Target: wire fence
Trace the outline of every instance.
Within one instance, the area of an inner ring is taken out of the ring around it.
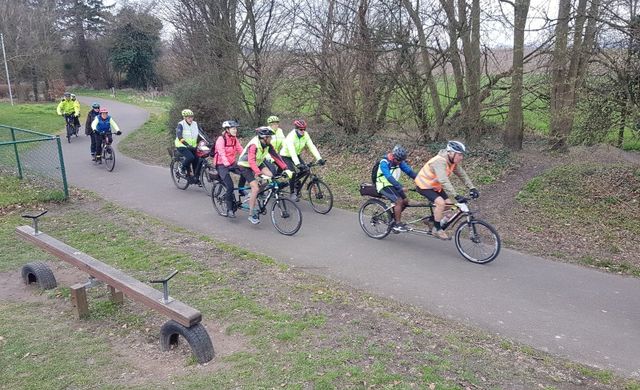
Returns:
[[[67,199],[69,195],[61,144],[60,137],[34,131],[17,128],[0,124],[0,174],[15,176],[30,183],[47,189],[51,191],[51,197],[55,199]]]

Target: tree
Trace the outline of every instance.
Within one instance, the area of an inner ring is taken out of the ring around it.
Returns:
[[[136,9],[130,6],[124,6],[116,17],[117,23],[111,34],[112,45],[110,50],[111,60],[116,71],[125,74],[125,83],[132,87],[145,89],[156,83],[157,79],[155,69],[155,64],[160,52],[160,33],[162,29],[161,21],[146,10]]]

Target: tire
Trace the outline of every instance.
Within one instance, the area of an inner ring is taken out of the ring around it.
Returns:
[[[456,247],[460,254],[466,259],[471,262],[479,264],[485,264],[494,260],[499,254],[501,247],[501,240],[496,230],[489,224],[481,220],[476,219],[469,222],[464,221],[457,227],[454,238]]]
[[[56,288],[57,286],[57,282],[53,273],[49,267],[44,262],[32,262],[23,266],[21,272],[24,283],[28,285],[32,283],[37,283],[40,289],[46,290]]]
[[[318,179],[317,181],[312,181],[308,186],[307,190],[310,203],[315,212],[322,214],[326,214],[330,212],[332,208],[333,204],[333,196],[331,191],[329,187],[323,181]]]
[[[105,164],[108,171],[111,172],[114,170],[115,166],[116,159],[114,149],[110,146],[106,146],[103,151],[102,158]]]
[[[208,196],[211,196],[213,187],[216,181],[212,180],[208,174],[211,167],[208,165],[206,165],[202,167],[200,177],[200,183],[202,184],[202,188],[204,189]]]
[[[302,223],[302,213],[296,204],[291,200],[284,198],[280,198],[273,202],[271,210],[271,222],[279,233],[290,236],[298,232]]]
[[[170,166],[170,170],[171,176],[175,186],[179,189],[184,190],[189,186],[188,179],[180,174],[180,167],[183,162],[179,159],[172,159]]]
[[[227,204],[225,197],[227,192],[226,188],[223,183],[216,181],[213,185],[211,197],[212,199],[213,206],[217,213],[222,216],[227,216],[228,209]]]
[[[371,198],[362,205],[359,211],[359,222],[362,229],[369,237],[377,239],[383,239],[390,233],[392,225],[393,217],[391,210],[387,210],[387,205],[380,200]]]
[[[179,341],[179,336],[182,336],[190,346],[192,352],[199,364],[203,364],[212,360],[214,356],[214,351],[212,342],[206,329],[201,323],[199,323],[190,327],[186,327],[173,320],[169,320],[161,327],[160,336],[161,350],[166,351],[171,350],[171,346],[177,346]]]

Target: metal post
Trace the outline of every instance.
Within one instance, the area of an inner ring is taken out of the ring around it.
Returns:
[[[55,135],[55,139],[57,143],[58,152],[61,171],[62,178],[64,189],[65,199],[68,199],[69,197],[68,185],[67,181],[66,174],[63,157],[60,137]]]
[[[11,104],[12,106],[14,105],[13,100],[11,87],[9,75],[8,66],[5,49],[4,43],[3,34],[0,33],[0,41],[1,43],[4,60],[6,75]]]
[[[12,140],[14,143],[14,149],[16,157],[19,179],[23,179],[22,169],[20,160],[17,146],[15,134],[15,129],[10,127],[11,131]]]

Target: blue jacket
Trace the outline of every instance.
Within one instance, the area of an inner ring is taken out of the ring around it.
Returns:
[[[398,190],[402,190],[403,186],[393,175],[391,171],[392,169],[396,170],[399,164],[394,164],[389,161],[387,157],[380,160],[379,168],[383,176],[388,180],[391,185]],[[399,169],[413,179],[415,180],[416,174],[409,165],[406,161],[402,161],[399,165]]]

